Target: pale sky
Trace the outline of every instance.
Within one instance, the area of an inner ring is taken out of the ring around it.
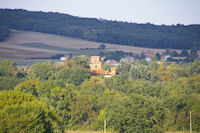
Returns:
[[[20,9],[24,9],[34,11],[50,11],[55,12],[66,13],[75,16],[86,17],[101,18],[109,20],[114,20],[131,22],[140,23],[147,23],[147,22],[155,24],[164,24],[168,25],[175,24],[186,24],[184,25],[193,24],[200,24],[200,0],[0,0],[0,8]]]

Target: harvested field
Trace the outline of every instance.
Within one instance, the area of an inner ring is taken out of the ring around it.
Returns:
[[[23,58],[38,57],[40,53],[41,54],[43,54],[37,51],[27,50],[26,50],[15,48],[11,48],[7,47],[9,48],[4,47],[0,47],[0,57],[11,58]],[[33,56],[34,55],[36,56]]]
[[[100,52],[100,50],[89,50],[91,48],[98,48],[102,43],[93,42],[79,39],[62,36],[50,34],[41,33],[37,32],[23,31],[16,30],[12,30],[10,37],[5,41],[4,42],[0,42],[0,57],[15,58],[19,58],[24,59],[34,57],[44,57],[59,54],[67,54],[71,53],[74,55],[86,54],[89,55],[94,55]],[[154,53],[158,52],[161,53],[165,51],[165,49],[156,49],[137,47],[122,45],[111,44],[103,43],[107,46],[105,50],[109,51],[122,50],[126,52],[141,53],[142,51],[145,52],[149,51]],[[180,53],[181,50],[175,50],[179,53]],[[85,49],[88,48],[88,50],[80,50],[81,49]]]

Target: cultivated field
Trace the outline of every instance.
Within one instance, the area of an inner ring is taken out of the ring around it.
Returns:
[[[74,55],[78,55],[85,54],[90,56],[91,55],[96,55],[101,51],[99,50],[81,50],[79,49],[92,48],[97,48],[103,43],[100,43],[89,41],[73,38],[62,36],[50,34],[46,34],[37,32],[22,31],[16,30],[12,30],[10,37],[5,41],[4,42],[0,42],[0,59],[8,58],[15,59],[27,59],[41,57],[47,57],[52,56],[57,54],[61,54],[68,55],[70,52]],[[128,46],[122,45],[110,44],[104,43],[105,46],[106,44],[106,51],[110,51],[121,50],[127,52],[139,53],[149,51],[151,51],[155,53],[157,52],[161,53],[165,51],[165,49],[157,49],[145,48]],[[180,49],[175,51],[180,52]]]
[[[28,51],[29,56],[35,54],[42,54],[42,55],[46,53],[50,54],[65,53],[72,53],[83,52],[86,50],[80,50],[80,48],[98,48],[101,43],[99,43],[73,38],[62,36],[55,35],[51,34],[47,34],[36,32],[22,31],[16,30],[12,30],[11,35],[6,41],[0,43],[0,53],[2,53],[0,57],[8,56],[6,53],[7,53],[11,56],[8,57],[14,57],[17,55],[22,55],[26,56]],[[136,47],[120,45],[110,44],[103,43],[106,45],[106,50],[112,51],[117,50],[122,50],[128,52],[140,53],[142,51],[147,51],[162,52],[166,50],[161,49],[153,49]],[[15,53],[12,53],[14,49]]]
[[[3,46],[7,45],[11,46],[16,45],[19,49],[19,47],[22,48],[21,46],[18,46],[20,44],[35,44],[33,43],[40,44],[47,44],[51,46],[56,46],[56,47],[72,49],[89,48],[98,48],[101,43],[93,42],[79,39],[62,36],[50,34],[41,33],[37,32],[22,31],[16,30],[12,30],[11,36],[4,42],[2,42],[1,41],[0,46],[5,45]],[[137,53],[143,51],[149,51],[162,52],[166,50],[161,49],[153,49],[136,47],[120,45],[111,44],[107,44],[105,43],[107,49],[110,50],[122,50],[126,51],[135,52]]]

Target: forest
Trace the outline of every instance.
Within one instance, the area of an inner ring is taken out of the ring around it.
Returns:
[[[110,78],[105,78],[100,75],[92,75],[89,69],[90,57],[84,55],[76,56],[71,59],[67,58],[66,62],[56,62],[53,64],[49,62],[36,63],[29,67],[18,67],[15,62],[8,60],[0,60],[0,132],[42,132],[46,133],[53,132],[65,132],[68,130],[103,130],[104,120],[106,120],[107,130],[112,132],[121,133],[163,133],[167,131],[189,131],[189,116],[191,111],[192,127],[193,131],[200,131],[200,60],[197,59],[192,62],[185,64],[175,64],[177,63],[168,64],[163,60],[158,64],[156,59],[149,62],[142,60],[129,61],[122,58],[117,68],[117,75]],[[108,66],[103,62],[102,64],[104,68]]]
[[[5,40],[5,38],[7,38],[9,36],[10,32],[8,28],[4,26],[1,26],[0,24],[0,42]]]
[[[63,14],[55,12],[37,12],[29,11],[21,9],[0,9],[0,25],[8,28],[6,29],[12,29],[32,31],[55,34],[72,37],[79,38],[92,41],[104,43],[112,43],[116,44],[143,47],[151,48],[174,49],[193,49],[191,48],[200,49],[200,24],[186,25],[188,26],[179,24],[170,26],[164,25],[156,25],[148,23],[142,24],[123,22],[92,18],[84,18],[72,16],[67,14]],[[2,31],[6,36],[5,36],[0,33],[0,42],[3,38],[7,37],[7,30]]]

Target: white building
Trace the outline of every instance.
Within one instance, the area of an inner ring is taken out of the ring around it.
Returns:
[[[60,57],[61,62],[62,61],[66,61],[67,57],[63,56],[64,57]]]

